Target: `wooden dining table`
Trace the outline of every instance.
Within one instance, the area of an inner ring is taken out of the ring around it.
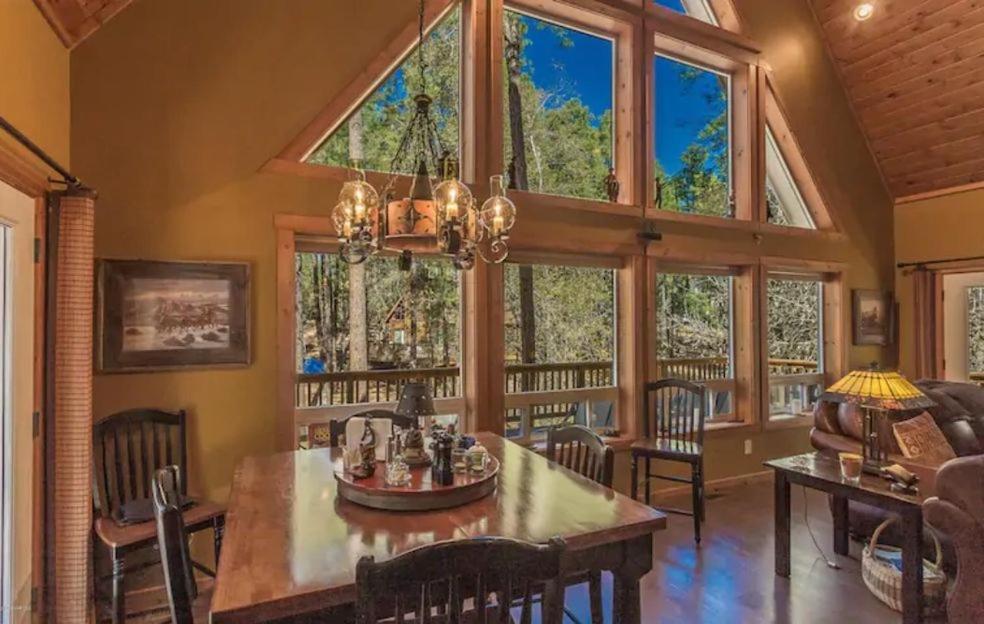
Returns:
[[[491,495],[463,506],[438,511],[400,512],[374,510],[340,498],[334,473],[342,458],[339,449],[315,449],[244,458],[235,472],[211,608],[211,621],[217,624],[265,621],[316,614],[353,605],[356,597],[355,568],[360,558],[369,554],[381,562],[418,547],[442,541],[495,535],[540,543],[558,535],[568,544],[562,564],[565,574],[574,575],[589,570],[608,570],[614,577],[614,623],[637,624],[641,621],[639,581],[652,568],[654,532],[666,528],[666,515],[562,467],[531,450],[491,433],[480,433],[475,436],[501,462],[496,489]]]

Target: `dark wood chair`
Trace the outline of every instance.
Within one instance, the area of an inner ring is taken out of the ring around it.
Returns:
[[[403,622],[408,614],[415,616],[415,622],[480,623],[511,623],[510,611],[511,597],[520,596],[521,622],[530,622],[534,615],[534,588],[543,587],[540,622],[544,624],[561,624],[563,618],[564,584],[560,566],[565,547],[564,541],[556,537],[544,546],[504,538],[485,537],[443,542],[419,548],[382,563],[376,563],[373,557],[361,557],[356,567],[356,624],[373,624],[385,620]],[[473,598],[470,610],[464,603]],[[489,597],[494,594],[497,600],[490,603]]]
[[[643,417],[643,438],[632,444],[631,493],[633,499],[638,499],[638,473],[640,460],[644,461],[644,499],[646,504],[651,504],[651,478],[690,484],[692,491],[693,511],[689,512],[673,509],[667,511],[693,515],[695,539],[699,545],[701,538],[701,524],[705,517],[704,486],[703,440],[707,408],[705,388],[699,384],[679,379],[664,379],[646,384]],[[651,464],[652,459],[688,463],[691,468],[691,478],[656,474],[652,473]]]
[[[129,553],[152,548],[157,540],[153,511],[152,482],[157,470],[175,464],[183,476],[187,474],[186,423],[185,411],[173,413],[152,409],[135,409],[114,414],[95,424],[93,430],[94,468],[94,502],[96,507],[94,530],[96,546],[107,552],[111,567],[110,574],[97,580],[111,580],[111,615],[113,624],[122,624],[126,618],[124,580],[127,574],[158,563],[155,557],[130,570],[125,564],[125,558]],[[185,481],[181,481],[178,494],[181,499],[183,522],[190,533],[213,529],[215,557],[217,562],[224,528],[225,507],[211,502],[193,500],[187,496]],[[203,566],[195,565],[210,575],[215,573]]]
[[[412,426],[416,419],[415,417],[398,414],[390,410],[374,409],[358,413],[343,419],[330,421],[329,426],[329,443],[330,447],[337,447],[340,436],[344,435],[348,421],[352,418],[359,417],[370,417],[374,419],[387,418],[392,421],[393,426],[408,429]]]
[[[604,443],[603,439],[589,428],[580,425],[552,428],[547,431],[547,458],[592,480],[610,489],[613,481],[614,451]],[[576,585],[588,581],[591,621],[595,624],[603,624],[603,618],[600,571],[593,571],[567,579],[568,585]],[[568,612],[569,619],[578,621],[574,615]]]
[[[180,472],[177,466],[172,465],[158,470],[152,482],[152,497],[158,544],[172,622],[176,624],[192,624],[196,622],[207,622],[211,596],[210,592],[199,592],[189,551],[188,538],[184,522],[180,493],[182,489]]]

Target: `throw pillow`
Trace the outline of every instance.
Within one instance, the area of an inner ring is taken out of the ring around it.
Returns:
[[[956,454],[929,413],[924,412],[918,416],[902,422],[894,423],[892,427],[895,438],[904,457],[919,460],[923,463],[939,464],[956,457]]]

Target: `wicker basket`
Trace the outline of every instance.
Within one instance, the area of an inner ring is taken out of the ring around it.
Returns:
[[[868,545],[864,547],[862,557],[862,577],[866,586],[880,600],[896,611],[902,612],[902,575],[900,569],[890,562],[891,559],[901,560],[901,549],[891,546],[879,545],[878,541],[884,529],[896,520],[891,517],[880,524],[874,532]],[[940,543],[934,531],[926,527],[935,544],[935,562],[923,560],[924,615],[934,615],[944,610],[947,586],[947,577],[941,568],[942,554]]]

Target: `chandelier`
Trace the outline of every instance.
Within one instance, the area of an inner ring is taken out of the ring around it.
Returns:
[[[387,181],[380,193],[368,183],[356,162],[356,178],[345,182],[332,215],[340,246],[340,257],[349,264],[359,264],[382,249],[399,252],[407,264],[413,253],[437,253],[450,256],[455,267],[466,270],[473,267],[477,256],[488,263],[501,263],[507,258],[509,233],[515,222],[516,207],[507,196],[503,175],[493,175],[490,180],[490,196],[479,209],[471,191],[461,180],[458,160],[442,142],[430,110],[433,99],[426,93],[426,66],[424,52],[424,4],[421,0],[419,7],[419,63],[421,92],[414,97],[415,106],[390,164]],[[408,194],[398,199],[396,189],[402,172],[414,171]]]

